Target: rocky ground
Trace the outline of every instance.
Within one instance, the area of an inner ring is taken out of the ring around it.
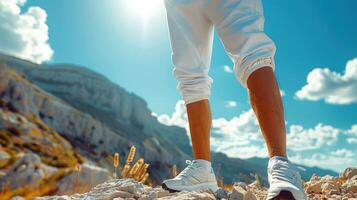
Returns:
[[[215,199],[256,200],[265,199],[267,190],[267,188],[262,187],[256,182],[246,186],[244,183],[236,183],[231,191],[221,189],[217,192],[215,194],[211,192],[188,192],[170,193],[164,190],[160,187],[153,188],[134,181],[131,179],[113,179],[95,187],[90,191],[86,193],[69,196],[65,196],[39,197],[34,200],[78,200],[87,199],[110,200],[133,199],[147,200],[152,199],[203,199],[201,200]],[[325,199],[357,199],[357,168],[348,168],[338,177],[326,176],[322,177],[314,176],[308,182],[304,183],[305,190],[308,196],[308,199],[316,200]]]

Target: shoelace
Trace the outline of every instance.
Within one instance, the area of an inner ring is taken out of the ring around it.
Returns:
[[[272,167],[274,168],[270,169],[271,173],[272,182],[277,181],[284,181],[289,182],[293,184],[295,184],[296,180],[298,177],[297,172],[296,174],[297,169],[293,166],[287,162],[281,161],[277,161],[277,163]]]
[[[186,177],[190,175],[191,171],[194,170],[195,166],[194,167],[194,162],[190,160],[186,160],[187,167],[181,172],[178,176]]]

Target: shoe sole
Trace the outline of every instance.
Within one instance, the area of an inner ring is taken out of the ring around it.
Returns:
[[[162,183],[162,188],[165,190],[169,191],[171,193],[179,192],[181,191],[171,189],[167,187],[165,183]]]
[[[283,191],[280,192],[278,196],[273,198],[272,200],[295,200],[295,199],[292,194],[291,192],[283,190]]]
[[[170,188],[164,183],[162,183],[162,188],[172,193],[183,191],[199,191],[210,190],[214,192],[218,190],[218,186],[213,183],[205,183],[199,184],[189,187],[178,187],[174,189]]]

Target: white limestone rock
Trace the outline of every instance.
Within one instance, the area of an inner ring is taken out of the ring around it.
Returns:
[[[5,175],[0,178],[0,188],[5,188],[12,190],[17,188],[26,186],[30,186],[34,188],[37,188],[40,180],[47,176],[50,171],[52,172],[52,168],[43,164],[40,158],[37,154],[29,153],[20,158],[17,162],[16,160],[15,164],[9,169]]]
[[[341,177],[345,180],[351,179],[353,177],[357,175],[357,167],[351,167],[346,169],[345,169],[341,175]]]
[[[108,170],[97,166],[91,165],[87,163],[81,164],[81,168],[80,172],[74,171],[63,178],[57,183],[57,190],[55,193],[58,195],[64,195],[87,192],[95,186],[104,182],[110,179],[111,178],[110,173]]]
[[[1,150],[1,147],[0,150],[0,168],[1,168],[7,165],[10,159],[10,155],[5,151]]]

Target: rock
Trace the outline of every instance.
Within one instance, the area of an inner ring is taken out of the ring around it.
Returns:
[[[60,180],[57,185],[57,190],[55,193],[58,195],[65,195],[79,193],[83,193],[88,191],[93,188],[93,187],[110,179],[110,172],[106,169],[88,164],[89,163],[85,163],[81,165],[81,169],[80,172],[74,171]]]
[[[357,193],[357,181],[356,179],[352,180],[353,179],[349,179],[342,185],[342,189],[347,193],[353,193],[353,194]]]
[[[315,194],[321,194],[322,192],[322,188],[321,190],[322,183],[316,176],[312,176],[311,180],[305,184],[305,189],[308,194],[314,193]]]
[[[305,183],[305,190],[310,200],[311,199],[344,199],[357,198],[357,175],[352,176],[353,174],[353,168],[348,168],[341,174],[340,178],[327,175],[323,177],[319,177],[315,176],[311,177],[310,181]],[[341,179],[347,178],[341,187]]]
[[[12,190],[21,187],[26,187],[24,186],[30,187],[37,188],[40,180],[46,176],[50,170],[42,163],[38,155],[32,153],[28,153],[17,161],[15,163],[9,170],[5,175],[0,178],[0,188],[6,188]]]
[[[244,182],[237,182],[233,184],[239,186],[246,190],[248,185]]]
[[[323,182],[336,182],[337,180],[337,178],[330,175],[328,175],[321,177],[320,181],[321,180]]]
[[[244,199],[250,200],[261,199],[265,199],[267,194],[267,188],[264,187],[260,185],[260,183],[256,181],[254,181],[254,182],[248,185],[247,188],[247,193],[245,195]]]
[[[357,175],[356,175],[354,176],[349,180],[357,180]]]
[[[310,181],[318,181],[322,178],[320,177],[315,174],[314,173],[310,179]]]
[[[330,183],[332,182],[328,182],[324,183],[321,185],[321,189],[323,194],[333,195],[334,194],[338,194],[340,193],[340,189],[338,185],[336,185],[338,184],[334,182]]]
[[[113,179],[99,185],[98,185],[88,192],[81,194],[77,194],[70,196],[66,195],[62,196],[36,197],[35,200],[65,200],[69,199],[73,200],[92,199],[108,200],[121,199],[138,199],[142,200],[165,199],[169,200],[170,199],[189,199],[214,200],[215,198],[213,194],[209,192],[186,192],[170,193],[166,191],[161,188],[152,188],[141,183],[135,181],[131,179]]]
[[[229,197],[229,193],[231,193],[227,190],[220,188],[215,192],[215,194],[216,198],[220,200],[221,199],[228,199]]]
[[[346,169],[345,169],[341,175],[341,177],[345,180],[347,180],[351,178],[356,175],[357,175],[357,168],[355,167],[351,167]]]
[[[241,187],[239,186],[234,186],[232,191],[229,197],[229,199],[234,200],[243,200],[245,195],[246,195],[247,191]]]
[[[332,176],[327,175],[323,177],[313,176],[312,176],[309,182],[305,183],[305,187],[306,191],[309,195],[311,193],[318,194],[327,194],[329,195],[336,194],[340,193],[340,189],[337,182],[337,178]]]
[[[258,198],[256,194],[255,195],[255,191],[254,193],[251,189],[248,189],[244,196],[243,200],[257,200],[262,198]]]
[[[12,200],[24,200],[26,199],[20,196],[15,196],[10,199]]]
[[[10,156],[7,152],[0,149],[0,168],[1,168],[7,165],[10,159]]]

